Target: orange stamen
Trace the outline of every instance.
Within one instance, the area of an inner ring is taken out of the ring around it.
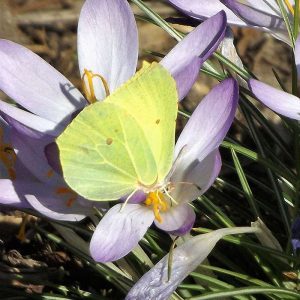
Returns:
[[[290,2],[288,1],[290,0],[284,0],[285,3],[287,7],[292,14],[293,16],[294,14],[294,9]]]
[[[47,173],[47,177],[50,178],[54,175],[54,171],[50,169]]]
[[[101,81],[105,90],[106,96],[109,96],[110,94],[109,88],[107,83],[104,77],[99,74],[94,74],[93,72],[86,69],[84,69],[84,72],[82,78],[82,87],[87,100],[88,100],[90,104],[94,103],[98,100],[96,99],[94,87],[93,78],[98,77]],[[88,87],[85,81],[85,77],[87,79]]]
[[[9,144],[5,144],[3,140],[3,130],[4,129],[0,128],[0,162],[1,160],[7,170],[8,176],[11,180],[15,180],[16,178],[16,173],[14,168],[17,158],[13,148]]]
[[[154,214],[156,220],[160,223],[162,222],[162,218],[160,214],[160,211],[164,212],[168,210],[169,206],[167,200],[166,202],[164,194],[158,191],[154,191],[156,192],[150,192],[147,197],[147,198],[144,203],[148,206],[152,206],[152,207]]]
[[[56,190],[56,194],[61,195],[69,195],[69,196],[66,201],[66,206],[70,208],[73,205],[77,198],[77,194],[72,190],[70,188],[64,187],[58,187]]]

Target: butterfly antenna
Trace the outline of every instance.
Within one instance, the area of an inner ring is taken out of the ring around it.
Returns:
[[[123,204],[120,209],[120,212],[122,212],[130,199],[137,191],[138,189],[137,187],[133,192],[128,195],[130,196],[128,196]]]

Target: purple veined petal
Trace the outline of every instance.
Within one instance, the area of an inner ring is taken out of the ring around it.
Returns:
[[[79,200],[71,199],[75,194],[61,194],[57,193],[57,187],[45,185],[44,183],[30,183],[31,188],[24,196],[30,205],[37,211],[47,217],[53,219],[64,221],[80,221],[93,212],[92,208],[82,206]]]
[[[190,231],[195,221],[196,216],[194,210],[190,205],[186,204],[178,205],[171,207],[167,212],[160,212],[161,217],[163,221],[160,223],[156,220],[154,221],[156,226],[161,229],[171,234],[180,236],[185,234]]]
[[[51,143],[46,145],[44,149],[44,152],[48,162],[52,169],[58,174],[62,176],[63,176],[63,173],[61,164],[59,156],[59,150],[57,144],[54,142]]]
[[[146,195],[145,192],[141,190],[137,190],[133,195],[129,194],[126,195],[120,198],[121,201],[123,202],[128,201],[128,203],[137,204],[145,201],[147,197],[147,193]]]
[[[226,13],[227,17],[227,21],[229,25],[248,26],[245,22],[238,17],[229,9],[218,0],[167,0],[174,6],[184,13],[192,17],[202,20],[209,18],[217,13],[222,10]]]
[[[38,132],[55,136],[59,135],[64,128],[54,122],[48,120],[16,107],[12,105],[0,100],[0,113],[7,123],[14,127],[19,131],[23,133],[33,137],[35,136],[39,136]],[[31,130],[39,131],[35,132]]]
[[[268,28],[270,29],[277,30],[286,31],[286,29],[284,21],[280,14],[279,7],[275,5],[273,11],[270,6],[262,1],[246,1],[246,4],[243,4],[238,1],[234,0],[220,0],[220,2],[224,4],[247,23],[247,24],[255,26]]]
[[[138,37],[137,28],[133,14],[127,1],[123,0],[86,0],[81,11],[78,27],[78,56],[81,75],[83,75],[85,69],[101,75],[107,82],[110,92],[112,92],[122,84],[134,75],[137,66],[138,50]],[[100,79],[98,84],[95,81],[95,90],[96,98],[100,100],[106,98],[106,94]]]
[[[300,34],[297,38],[295,45],[294,53],[295,59],[296,69],[297,67],[298,83],[300,80]]]
[[[53,138],[48,139],[48,137],[37,139],[26,136],[20,134],[14,130],[12,130],[11,140],[16,153],[18,158],[26,168],[30,170],[33,175],[41,181],[50,185],[55,185],[62,181],[62,177],[53,171],[51,167],[48,163],[45,153],[45,148],[49,143],[53,142]]]
[[[0,89],[22,106],[33,113],[39,116],[55,123],[65,122],[68,123],[69,119],[68,117],[71,113],[85,105],[85,100],[78,90],[61,74],[41,58],[29,50],[22,46],[7,40],[0,40]]]
[[[292,119],[300,120],[300,99],[297,97],[288,93],[279,90],[266,84],[254,79],[250,79],[248,83],[251,91],[257,98],[259,100],[268,107],[277,113]]]
[[[182,132],[177,141],[175,148],[175,158],[177,157],[183,147],[185,148],[180,158],[179,162],[182,166],[178,167],[183,169],[190,167],[197,160],[201,162],[207,155],[217,148],[218,148],[228,131],[233,121],[238,101],[238,87],[237,82],[233,79],[226,79],[212,89],[208,95],[203,99],[195,110]]]
[[[198,197],[205,193],[211,186],[214,182],[220,171],[222,164],[221,157],[218,149],[216,149],[201,161],[198,161],[197,159],[188,166],[183,163],[179,160],[178,163],[170,179],[170,182],[174,185],[174,189],[171,193],[173,198],[179,203],[190,202],[194,200]]]
[[[299,249],[300,249],[300,218],[298,215],[294,221],[292,225],[291,231],[292,233],[292,240],[291,240],[293,248],[295,252]]]
[[[0,198],[0,205],[5,205],[10,206],[16,208],[29,208],[30,206],[27,202],[24,196],[26,189],[23,182],[21,181],[12,181],[8,179],[0,179],[0,191],[1,189]]]
[[[191,32],[181,41],[159,62],[172,74],[176,81],[180,100],[185,97],[188,92],[196,80],[200,69],[203,63],[217,48],[224,36],[226,28],[226,15],[223,10],[202,23]]]
[[[235,228],[227,228],[216,230],[206,234],[202,234],[192,238],[183,244],[173,250],[173,256],[171,274],[169,281],[168,278],[168,269],[169,271],[168,262],[169,256],[168,254],[164,257],[137,282],[129,292],[125,299],[126,300],[136,300],[141,299],[146,300],[150,300],[154,299],[159,300],[167,300],[186,276],[200,265],[213,249],[217,242],[226,235],[233,234],[256,232],[258,230],[250,227],[237,227]]]
[[[118,260],[129,253],[138,243],[154,220],[154,215],[152,210],[140,204],[127,204],[123,209],[121,204],[117,204],[110,209],[101,220],[96,229],[91,240],[90,247],[90,253],[94,260],[98,262],[106,262]]]

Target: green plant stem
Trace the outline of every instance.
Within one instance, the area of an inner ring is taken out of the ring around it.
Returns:
[[[248,182],[242,167],[234,149],[231,149],[231,152],[232,156],[235,166],[236,170],[242,186],[244,192],[250,206],[252,210],[253,214],[256,220],[259,217],[261,217],[258,206],[256,205],[256,201],[254,197],[251,189]]]
[[[277,177],[276,179],[274,175],[268,167],[267,169],[267,173],[273,187],[276,192],[275,194],[283,222],[283,223],[287,236],[290,236],[290,219],[289,214],[287,208],[285,204],[285,201],[280,188],[278,184]],[[253,121],[251,117],[248,113],[241,104],[241,109],[245,117],[249,127],[250,131],[255,142],[263,159],[266,159],[266,155],[265,150],[262,144]]]
[[[216,292],[208,293],[207,294],[189,298],[188,300],[201,300],[220,299],[224,299],[230,297],[241,295],[266,294],[280,295],[284,296],[284,295],[293,297],[295,298],[288,298],[291,299],[300,299],[300,294],[297,292],[281,288],[271,287],[256,287],[258,286],[250,287],[252,286],[245,288],[237,288],[230,290],[220,292]]]

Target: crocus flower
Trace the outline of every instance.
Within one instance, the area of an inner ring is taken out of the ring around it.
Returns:
[[[19,161],[28,169],[36,181],[28,180],[24,182],[17,173],[15,178],[0,180],[1,187],[0,203],[7,204],[6,197],[13,194],[17,201],[23,202],[24,198],[36,209],[50,217],[71,220],[79,220],[78,210],[82,209],[80,215],[84,216],[87,211],[81,208],[88,203],[67,187],[61,174],[57,152],[54,141],[80,110],[90,103],[104,98],[132,76],[136,70],[138,54],[138,34],[133,14],[127,1],[123,0],[87,0],[84,4],[80,15],[78,29],[78,53],[80,72],[82,77],[84,96],[61,74],[34,53],[20,45],[6,40],[0,40],[0,89],[26,110],[21,109],[0,100],[0,114],[11,127],[11,143]],[[180,97],[183,98],[195,81],[201,65],[217,47],[224,35],[226,24],[226,15],[221,12],[199,26],[179,43],[161,62],[173,75],[176,80]],[[89,206],[95,205],[89,201]]]
[[[299,249],[300,249],[300,217],[297,217],[294,221],[292,225],[292,245],[295,252]]]
[[[277,2],[278,1],[272,0],[215,0],[170,0],[168,1],[184,13],[194,18],[203,20],[213,15],[220,10],[224,10],[227,16],[228,22],[230,25],[254,27],[270,33],[275,37],[289,44],[290,44],[287,30]],[[292,18],[294,1],[292,0],[285,0],[287,12]]]
[[[278,89],[273,87],[269,85],[254,79],[250,79],[248,83],[249,87],[252,92],[257,98],[259,100],[264,104],[277,113],[292,119],[300,120],[300,100],[298,97]],[[298,37],[296,41],[294,54],[295,56],[295,60],[297,68],[298,78],[300,78],[300,38]]]
[[[195,220],[195,213],[189,203],[201,195],[212,185],[220,170],[221,160],[218,148],[226,134],[233,120],[238,100],[238,85],[234,79],[226,79],[212,90],[200,103],[192,115],[177,141],[175,148],[173,167],[165,179],[159,185],[159,190],[150,192],[146,194],[142,191],[137,191],[130,199],[132,203],[114,205],[102,218],[93,235],[90,246],[91,256],[97,261],[104,262],[117,260],[127,254],[136,246],[147,230],[150,225],[154,222],[157,227],[169,233],[176,235],[182,235],[191,230]]]
[[[0,187],[1,192],[0,197],[0,203],[17,208],[24,208],[35,209],[41,213],[51,218],[69,221],[78,221],[82,219],[87,215],[92,214],[93,210],[92,206],[95,205],[93,202],[87,201],[77,195],[67,187],[62,177],[57,176],[56,184],[48,184],[41,181],[30,172],[19,158],[18,151],[18,146],[14,149],[11,142],[12,139],[19,141],[19,136],[18,132],[7,124],[4,120],[0,118],[0,168],[1,172]],[[27,158],[32,162],[35,160],[40,161],[39,155]],[[31,147],[39,146],[36,139],[32,139]],[[24,149],[26,150],[29,145],[25,144]],[[48,166],[50,172],[55,172]],[[27,138],[25,135],[23,138]],[[37,151],[41,151],[39,148]]]
[[[172,264],[169,266],[169,254],[162,258],[153,268],[140,278],[140,279],[132,288],[129,292],[125,300],[136,300],[140,299],[149,300],[153,299],[162,300],[167,300],[176,289],[177,287],[184,279],[187,276],[202,263],[213,249],[218,241],[227,235],[255,232],[259,231],[259,228],[245,227],[237,227],[235,228],[229,228],[219,229],[206,234],[203,234],[193,237],[173,250],[172,257]],[[170,276],[169,275],[169,267],[171,271]]]

